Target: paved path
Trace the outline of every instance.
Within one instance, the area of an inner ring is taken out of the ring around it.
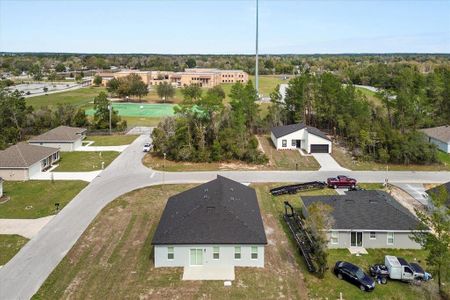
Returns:
[[[391,182],[409,183],[416,182],[438,183],[450,181],[450,172],[384,172],[360,171],[356,172],[344,171],[242,171],[163,173],[153,171],[143,166],[141,162],[144,154],[142,150],[143,144],[150,141],[149,135],[141,135],[124,151],[98,176],[84,189],[32,239],[0,270],[0,299],[28,299],[32,297],[52,271],[60,262],[103,207],[121,195],[136,189],[156,184],[181,183],[199,183],[208,181],[213,179],[219,174],[241,182],[299,182],[321,180],[340,174],[352,176],[363,182],[383,182],[387,176]]]
[[[97,170],[99,171],[81,172],[53,172],[49,171],[45,172],[41,172],[34,175],[29,179],[34,180],[80,180],[88,182],[92,182],[102,171],[103,170]]]
[[[341,167],[331,155],[332,154],[326,153],[312,153],[311,155],[316,159],[321,166],[320,171],[349,171],[348,169]]]
[[[36,219],[0,219],[0,234],[16,234],[24,237],[30,239],[37,235],[37,234],[46,224],[52,220],[54,216],[53,215],[45,217]]]

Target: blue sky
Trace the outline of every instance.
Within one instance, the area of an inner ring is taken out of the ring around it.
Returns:
[[[0,0],[0,51],[86,52],[91,53],[200,53],[204,54],[237,53],[254,53],[255,0],[215,0],[115,1],[102,0],[98,1],[56,0],[50,1]],[[377,1],[306,1],[260,0],[260,53],[363,53],[406,52],[433,52],[450,53],[450,1],[397,1],[393,0]]]

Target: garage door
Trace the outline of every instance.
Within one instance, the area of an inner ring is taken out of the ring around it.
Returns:
[[[311,146],[311,153],[328,153],[329,151],[329,145],[313,144]]]

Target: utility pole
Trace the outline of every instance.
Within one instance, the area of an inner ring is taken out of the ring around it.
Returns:
[[[111,102],[108,106],[109,112],[109,135],[113,134],[112,133],[112,119],[111,121],[112,117],[112,106]]]
[[[259,77],[258,54],[258,21],[259,17],[258,16],[259,4],[259,0],[256,0],[256,56],[255,75],[255,83],[256,91],[259,99]]]

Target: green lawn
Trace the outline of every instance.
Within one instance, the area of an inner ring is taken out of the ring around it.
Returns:
[[[446,153],[442,151],[438,151],[438,159],[440,162],[448,167],[450,167],[450,154]]]
[[[97,170],[101,170],[102,166],[102,162],[104,162],[104,166],[105,168],[121,153],[113,151],[107,151],[103,152],[60,152],[61,158],[59,162],[58,161],[59,166],[54,169],[55,172],[84,172]]]
[[[90,102],[92,102],[94,97],[95,97],[102,91],[107,91],[102,87],[87,87],[79,89],[65,92],[64,92],[32,97],[26,99],[27,104],[37,108],[44,106],[55,107],[58,103],[63,104],[70,104],[83,107],[88,106]]]
[[[4,265],[23,247],[28,241],[28,239],[18,235],[4,235],[0,234],[0,266]]]
[[[121,116],[122,120],[126,120],[128,128],[136,127],[137,126],[149,126],[156,127],[163,118],[155,117],[137,117]]]
[[[94,146],[112,146],[127,145],[132,143],[138,136],[136,135],[107,135],[103,136],[88,136],[86,137],[86,141],[93,141],[95,142],[91,145]]]
[[[359,266],[367,273],[369,265],[376,263],[384,263],[384,256],[389,255],[400,256],[411,262],[417,261],[422,267],[426,267],[425,260],[426,252],[422,250],[377,249],[368,249],[369,254],[360,256],[351,255],[347,249],[338,249],[329,251],[328,263],[329,269],[326,273],[324,279],[319,279],[311,274],[307,273],[305,278],[309,289],[309,296],[313,299],[325,299],[326,296],[330,299],[338,299],[341,291],[344,299],[412,299],[426,299],[426,296],[431,296],[427,299],[437,299],[436,295],[432,295],[428,294],[424,287],[416,287],[403,282],[393,280],[389,280],[387,285],[376,285],[375,289],[372,293],[361,292],[358,287],[351,284],[343,280],[339,280],[332,272],[335,262],[339,260],[350,262]],[[422,285],[431,285],[435,284],[433,281]]]
[[[30,181],[20,182],[6,181],[4,184],[4,194],[10,197],[9,201],[0,205],[0,218],[38,218],[47,216],[55,213],[55,203],[60,203],[60,208],[64,207],[67,203],[71,201],[82,189],[86,187],[88,183],[81,181],[53,181]]]
[[[383,106],[383,104],[380,99],[376,97],[376,93],[372,91],[365,88],[359,87],[355,87],[355,89],[363,94],[367,99],[370,103],[376,106]]]
[[[438,158],[443,163],[439,163],[427,165],[409,164],[411,165],[393,164],[383,164],[371,161],[352,160],[351,155],[341,148],[333,144],[332,154],[333,158],[343,167],[353,170],[362,170],[385,171],[387,170],[392,171],[450,171],[450,163],[445,163],[449,160],[448,155],[446,157],[445,153],[438,153]]]

